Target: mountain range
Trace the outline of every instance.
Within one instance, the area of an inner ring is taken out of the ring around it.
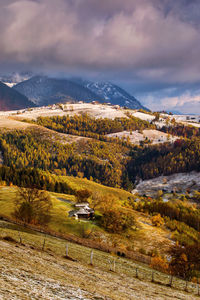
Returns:
[[[99,96],[100,96],[103,102],[110,103],[115,105],[119,105],[123,107],[127,107],[133,109],[143,109],[148,110],[148,109],[141,105],[141,104],[135,97],[131,95],[123,89],[116,85],[112,83],[108,82],[96,82],[88,81],[81,79],[71,79],[76,82],[77,82],[90,90]]]
[[[2,110],[23,108],[33,106],[42,106],[54,104],[54,103],[75,102],[81,101],[86,102],[97,101],[101,103],[110,103],[114,105],[119,105],[123,107],[127,107],[133,109],[145,109],[137,99],[118,86],[109,82],[94,82],[81,79],[71,78],[67,79],[50,77],[41,75],[31,77],[31,73],[26,72],[22,74],[18,74],[14,73],[9,76],[0,76],[0,79],[6,83],[7,87],[6,92],[4,83],[4,92],[2,91],[5,97],[0,96],[0,109]],[[8,105],[6,106],[5,98],[7,101]],[[12,103],[16,104],[13,107]],[[0,90],[2,90],[1,86]]]
[[[79,101],[90,102],[94,100],[101,101],[100,97],[85,87],[80,85],[77,83],[66,79],[62,79],[52,78],[45,76],[35,76],[14,86],[13,88],[28,98],[34,103],[39,106],[52,104],[60,102]]]

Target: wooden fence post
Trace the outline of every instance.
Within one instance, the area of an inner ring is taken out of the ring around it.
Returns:
[[[200,296],[200,290],[199,281],[199,277],[197,280],[198,292],[198,296]]]
[[[42,249],[42,251],[44,251],[45,245],[45,237],[44,239]]]
[[[188,281],[186,279],[185,291],[188,292]]]
[[[108,259],[109,266],[110,266],[109,270],[112,271],[112,263],[110,259]]]
[[[68,257],[68,244],[66,244],[66,257]]]
[[[93,250],[91,250],[90,259],[90,265],[93,265]]]
[[[22,239],[19,231],[18,230],[19,240],[20,244],[22,244]]]
[[[154,271],[152,271],[152,278],[151,282],[154,282]]]
[[[173,280],[173,276],[171,274],[170,279],[169,286],[172,287]]]
[[[136,278],[139,278],[138,273],[138,268],[136,268]]]
[[[116,259],[114,257],[113,266],[113,272],[115,272],[116,268]]]

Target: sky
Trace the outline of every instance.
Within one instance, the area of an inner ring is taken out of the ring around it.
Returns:
[[[0,73],[25,70],[65,76],[77,76],[102,81],[110,81],[119,85],[127,90],[145,105],[153,110],[168,110],[179,111],[183,113],[200,113],[200,0],[55,0],[0,0]]]

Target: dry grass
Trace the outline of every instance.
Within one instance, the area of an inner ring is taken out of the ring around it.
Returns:
[[[50,193],[53,206],[51,213],[51,220],[48,226],[48,230],[65,236],[70,235],[77,237],[82,237],[82,230],[83,226],[87,226],[86,230],[92,230],[92,233],[88,242],[96,244],[107,244],[108,248],[113,248],[116,243],[117,248],[122,250],[123,252],[130,251],[138,252],[141,248],[145,249],[146,253],[152,252],[154,249],[158,249],[162,253],[166,253],[172,243],[170,239],[170,232],[164,228],[158,228],[152,225],[149,216],[135,211],[135,215],[137,224],[137,230],[130,230],[126,233],[120,235],[107,233],[94,222],[96,221],[78,221],[68,217],[69,211],[73,209],[73,204],[76,198],[72,195],[54,193]],[[67,177],[74,189],[75,188],[87,188],[93,191],[98,191],[98,193],[108,194],[109,195],[113,193],[119,200],[124,201],[129,195],[129,193],[125,191],[107,187],[83,179]],[[2,187],[0,189],[0,208],[1,206],[0,214],[6,217],[10,218],[12,213],[14,210],[14,200],[16,196],[17,187]]]
[[[11,129],[26,129],[29,127],[35,126],[34,125],[16,120],[14,118],[7,116],[0,116],[0,128]]]
[[[1,236],[10,236],[19,241],[18,230],[20,230],[22,241],[25,245],[15,244],[11,242],[0,240],[1,255],[0,278],[0,291],[1,299],[92,299],[149,299],[189,299],[197,299],[194,293],[197,293],[196,286],[189,285],[190,294],[180,290],[185,288],[183,282],[179,280],[174,281],[175,286],[179,290],[168,288],[164,284],[169,282],[169,278],[165,275],[159,274],[155,275],[155,280],[162,279],[163,284],[155,284],[151,283],[151,271],[148,267],[126,259],[118,258],[116,262],[116,272],[109,271],[110,266],[108,260],[113,261],[113,257],[103,252],[94,250],[94,266],[89,266],[90,258],[90,249],[76,244],[69,243],[69,255],[78,261],[67,260],[64,258],[66,241],[48,236],[46,238],[45,251],[41,251],[44,236],[38,233],[4,222],[0,222],[1,232]],[[139,267],[139,275],[140,279],[135,279],[135,268]]]
[[[139,226],[140,230],[136,232],[136,233],[134,241],[135,250],[142,248],[144,249],[146,253],[147,253],[156,249],[158,253],[163,254],[167,253],[167,252],[172,244],[172,242],[170,238],[171,236],[171,232],[167,229],[164,226],[160,227],[153,226],[151,220],[149,216],[142,213],[136,212],[135,213],[136,219]],[[134,234],[133,237],[134,239]]]

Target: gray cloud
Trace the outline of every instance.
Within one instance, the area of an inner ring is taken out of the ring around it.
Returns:
[[[199,1],[187,0],[172,1],[168,0],[83,0],[0,0],[0,65],[2,69],[23,68],[43,71],[82,74],[118,81],[128,85],[130,89],[137,85],[144,89],[148,87],[168,87],[175,84],[184,86],[199,81],[200,62],[199,58],[200,48],[200,23],[199,19],[200,5]]]

